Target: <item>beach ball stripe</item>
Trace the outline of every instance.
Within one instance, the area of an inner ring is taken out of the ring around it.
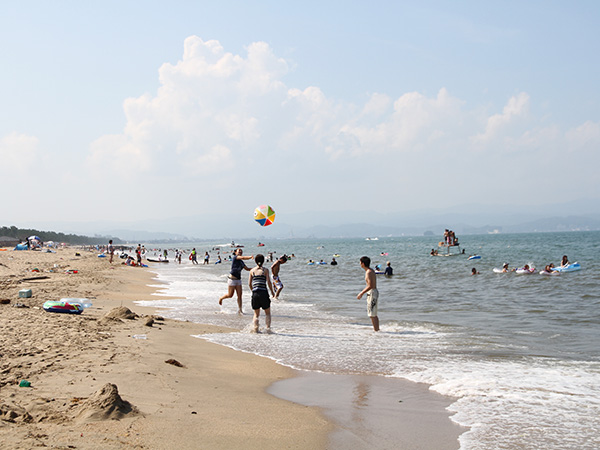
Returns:
[[[255,209],[254,214],[254,218],[257,223],[262,226],[266,226],[270,225],[274,222],[275,218],[275,213],[273,209],[268,205],[260,205]]]

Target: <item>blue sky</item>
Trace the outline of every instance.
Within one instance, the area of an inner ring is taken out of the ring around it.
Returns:
[[[35,224],[46,221],[91,221],[109,218],[126,220],[251,210],[260,203],[271,203],[279,212],[371,210],[382,212],[427,210],[469,203],[529,205],[599,197],[600,94],[599,35],[600,3],[591,1],[469,2],[297,2],[291,5],[286,2],[120,1],[22,1],[3,4],[0,20],[0,160],[2,164],[6,224]],[[23,203],[39,197],[36,208],[22,208]]]

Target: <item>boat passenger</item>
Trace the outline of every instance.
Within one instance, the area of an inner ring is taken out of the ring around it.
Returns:
[[[502,268],[502,272],[505,273],[509,272],[509,265],[508,263],[504,263],[503,267]]]
[[[569,263],[567,255],[563,255],[561,262],[561,267],[565,267],[569,265]]]

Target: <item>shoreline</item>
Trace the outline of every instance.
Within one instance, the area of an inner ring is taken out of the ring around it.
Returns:
[[[31,308],[21,309],[1,304],[3,326],[10,324],[9,331],[27,335],[25,340],[14,339],[2,343],[2,355],[13,353],[11,363],[2,363],[3,373],[0,386],[0,435],[7,448],[27,448],[40,445],[72,445],[79,448],[197,448],[199,441],[205,448],[342,448],[350,442],[354,448],[375,444],[379,448],[387,448],[369,440],[368,434],[350,433],[339,408],[348,397],[348,392],[342,392],[341,397],[305,395],[330,390],[341,383],[349,386],[366,377],[304,373],[259,356],[234,350],[191,336],[209,333],[234,331],[227,328],[168,319],[155,321],[151,327],[142,324],[149,317],[156,316],[157,308],[138,306],[135,301],[155,300],[152,294],[157,291],[154,271],[122,266],[117,258],[112,269],[106,258],[97,258],[95,252],[81,252],[81,257],[72,257],[76,250],[64,249],[55,254],[42,255],[38,252],[24,252],[18,276],[25,278],[36,263],[49,279],[15,283],[15,273],[3,269],[14,264],[6,258],[18,252],[2,252],[0,271],[0,298],[8,297],[30,304]],[[458,435],[466,430],[450,421],[445,403],[427,402],[438,394],[419,388],[417,384],[398,379],[391,381],[393,393],[414,401],[406,409],[392,411],[399,422],[416,425],[425,415],[433,414],[434,418],[423,426],[423,434],[409,433],[413,426],[402,428],[405,448],[458,449]],[[96,420],[105,413],[89,403],[91,396],[107,383],[116,383],[120,395],[134,406],[134,413],[125,413],[117,420]],[[55,300],[64,297],[88,297],[95,303],[80,316],[47,313],[39,309],[43,299]],[[377,416],[390,388],[381,389],[381,376],[367,383],[375,401],[370,407],[366,397],[356,405],[364,412],[363,423]],[[119,305],[145,316],[135,320],[107,320],[102,317]],[[32,284],[33,299],[15,299],[18,288]],[[17,353],[14,348],[17,343],[33,344],[38,351]],[[21,376],[31,378],[32,388],[23,390],[17,384]],[[50,344],[44,335],[61,337],[70,345]],[[79,267],[79,275],[66,275],[62,269]],[[164,363],[170,358],[180,362],[184,368]],[[427,405],[420,416],[413,414],[423,404]],[[440,441],[429,437],[434,429],[439,437]],[[61,271],[49,273],[58,262]],[[319,397],[334,404],[318,404]],[[34,256],[35,261],[27,261],[27,256]]]
[[[430,385],[382,375],[339,374],[309,371],[279,364],[293,371],[290,377],[274,382],[265,391],[279,398],[310,407],[317,407],[335,426],[329,434],[327,449],[368,448],[395,449],[399,448],[431,450],[455,450],[460,448],[459,437],[470,429],[455,423],[450,418],[453,414],[446,409],[458,399],[430,391]],[[233,350],[272,360],[271,358],[242,350]],[[162,294],[157,300],[173,298]],[[154,311],[165,311],[164,307],[157,307]],[[231,333],[240,330],[231,328]]]

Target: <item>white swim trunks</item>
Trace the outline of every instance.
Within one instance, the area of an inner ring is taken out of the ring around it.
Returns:
[[[378,290],[376,289],[372,289],[366,293],[367,305],[367,312],[369,317],[377,317],[378,295],[379,297]]]
[[[228,278],[228,286],[242,286],[242,280],[240,279],[236,279],[229,277]]]

